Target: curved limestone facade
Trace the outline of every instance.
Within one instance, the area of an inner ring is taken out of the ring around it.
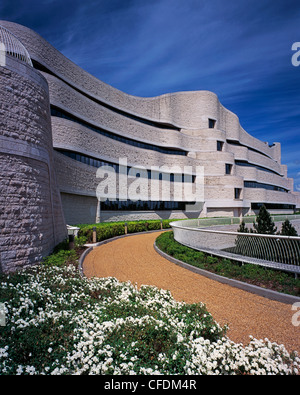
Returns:
[[[43,257],[51,252],[54,246],[66,237],[66,227],[61,203],[60,192],[57,186],[54,166],[48,82],[33,66],[15,37],[6,32],[4,44],[8,44],[6,48],[5,64],[0,66],[0,123],[1,127],[0,140],[0,205],[1,209],[0,224],[1,233],[0,242],[0,271],[7,272],[23,267],[40,262]]]
[[[293,180],[288,178],[286,166],[281,164],[281,148],[279,143],[269,144],[254,138],[241,127],[238,117],[223,106],[214,93],[206,91],[183,92],[164,95],[152,98],[135,97],[122,92],[97,79],[70,61],[35,32],[27,28],[13,23],[2,21],[1,25],[18,37],[28,52],[38,75],[48,83],[53,143],[54,171],[60,193],[64,215],[67,223],[71,224],[115,220],[166,218],[179,218],[205,216],[238,216],[254,213],[263,202],[271,212],[290,213],[296,208],[298,196],[293,191]],[[191,210],[186,208],[197,200],[198,204]]]

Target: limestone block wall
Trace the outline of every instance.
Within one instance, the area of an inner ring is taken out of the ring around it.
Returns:
[[[190,150],[194,150],[195,139],[187,137],[181,133],[171,130],[164,131],[158,128],[154,128],[137,121],[127,118],[100,105],[94,101],[87,98],[70,87],[58,79],[44,72],[44,74],[49,84],[51,104],[65,110],[74,115],[96,126],[102,127],[109,131],[131,138],[146,142],[150,144],[154,142],[163,147],[172,147]]]
[[[6,67],[0,67],[0,216],[0,271],[8,272],[40,262],[42,258],[51,252],[54,246],[66,237],[66,229],[59,191],[56,184],[56,178],[53,162],[53,151],[48,86],[46,80],[35,70],[30,66],[11,57],[7,57]]]
[[[293,192],[294,197],[295,195],[296,202],[296,206],[298,211],[300,211],[300,192]]]
[[[133,146],[108,138],[88,129],[82,125],[77,124],[68,120],[54,117],[52,119],[52,126],[54,131],[53,142],[55,148],[62,149],[73,150],[96,158],[118,163],[119,158],[126,157],[129,165],[133,166],[138,165],[143,166],[150,169],[153,166],[161,166],[165,165],[170,167],[174,165],[175,159],[173,155],[167,155],[157,152],[153,153],[153,151]],[[194,166],[198,163],[200,166],[200,162],[196,162],[190,158],[183,156],[176,156],[176,164],[182,167],[187,166]]]
[[[244,199],[249,201],[256,202],[262,202],[286,204],[295,204],[295,200],[294,195],[290,193],[280,192],[262,189],[259,188],[255,189],[249,188],[245,188],[244,193]]]

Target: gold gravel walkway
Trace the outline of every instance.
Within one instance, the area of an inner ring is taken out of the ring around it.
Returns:
[[[134,235],[112,241],[96,248],[86,257],[83,266],[83,272],[88,277],[114,277],[121,281],[130,281],[139,285],[153,285],[170,291],[176,300],[190,303],[201,302],[205,303],[208,310],[220,325],[229,324],[228,336],[232,340],[239,343],[248,344],[250,335],[258,339],[268,339],[279,344],[284,344],[289,351],[297,351],[300,355],[300,327],[293,326],[292,317],[295,313],[289,305],[270,300],[209,279],[170,262],[158,254],[154,249],[153,245],[160,233]]]

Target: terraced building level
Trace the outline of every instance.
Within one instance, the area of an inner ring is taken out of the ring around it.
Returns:
[[[223,107],[214,93],[206,91],[181,92],[150,98],[135,97],[122,92],[97,79],[70,61],[34,31],[14,23],[1,21],[0,38],[5,54],[5,63],[0,66],[1,98],[0,106],[1,116],[0,153],[1,200],[3,230],[2,268],[9,267],[10,262],[20,261],[20,266],[46,254],[65,234],[65,224],[90,223],[115,220],[198,217],[203,216],[239,216],[253,213],[264,203],[271,212],[292,213],[300,203],[299,196],[293,192],[293,180],[287,177],[287,167],[281,164],[281,147],[279,143],[269,144],[254,138],[241,127],[238,117]],[[194,209],[186,212],[187,205],[195,202],[184,193],[174,193],[178,185],[196,189],[199,169],[203,170],[201,181],[204,187]],[[17,227],[22,227],[18,237],[18,245],[29,246],[30,253],[6,250],[3,246],[9,244]],[[109,170],[104,174],[96,171],[104,166]],[[98,188],[106,183],[106,189]],[[122,165],[125,159],[127,168]]]

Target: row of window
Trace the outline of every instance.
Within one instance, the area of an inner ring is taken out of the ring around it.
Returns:
[[[77,153],[73,151],[63,150],[56,149],[57,151],[70,158],[85,164],[91,166],[98,168],[104,166],[111,166],[117,174],[120,170],[119,164],[97,159],[89,156]],[[165,179],[170,180],[170,182],[180,181],[184,183],[194,183],[196,179],[196,175],[188,175],[182,174],[177,176],[171,172],[170,174],[164,173],[164,178],[162,172],[159,173],[158,176],[153,171],[146,169],[148,179],[155,178],[160,180]],[[244,181],[244,188],[260,188],[268,190],[284,192],[287,193],[288,191],[287,189],[277,186],[269,184],[261,183],[254,181]],[[235,199],[240,199],[241,193],[241,188],[235,188]],[[226,174],[231,174],[232,169],[232,165],[226,164]],[[141,171],[136,173],[136,177],[142,177],[145,173]],[[127,176],[131,168],[127,166]],[[181,180],[177,179],[181,176]]]
[[[246,161],[236,160],[235,163],[237,165],[257,168],[259,170],[272,173],[277,175],[281,175],[275,171],[259,165],[252,164]],[[217,141],[217,151],[222,152],[224,149],[224,142],[222,141]],[[226,174],[231,174],[232,166],[233,165],[227,164],[226,165]],[[227,140],[227,143],[241,146],[245,147],[247,147],[235,141],[233,141]],[[248,149],[261,154],[268,157],[268,156],[252,148],[248,147],[247,146]],[[209,128],[213,128],[212,123]],[[211,121],[210,119],[209,122]]]
[[[244,187],[247,188],[260,188],[273,191],[278,191],[287,193],[290,192],[286,189],[278,186],[262,183],[257,182],[253,181],[245,181],[244,183]]]
[[[294,210],[296,206],[295,205],[283,204],[265,203],[251,203],[251,206],[252,210],[258,210],[264,205],[269,210],[278,210]]]
[[[235,163],[236,165],[246,167],[253,167],[259,170],[271,173],[278,175],[280,175],[279,173],[275,172],[275,171],[258,165],[252,164],[246,161],[236,160]]]
[[[247,188],[260,188],[274,191],[278,191],[288,193],[288,190],[285,189],[280,187],[268,184],[261,183],[249,181],[245,181],[244,183],[244,187]],[[234,191],[234,197],[237,201],[238,200],[242,199],[242,189],[240,188],[235,188]]]
[[[175,155],[187,156],[188,152],[186,151],[174,148],[165,148],[158,146],[138,141],[128,138],[119,135],[109,131],[94,126],[70,114],[63,110],[57,108],[51,105],[51,115],[57,117],[67,119],[73,122],[75,122],[84,126],[87,128],[104,136],[123,143],[136,147],[151,150],[162,153],[162,154]]]
[[[132,200],[122,201],[118,200],[111,201],[107,199],[106,201],[100,203],[101,211],[116,211],[120,210],[125,211],[167,211],[176,210],[185,211],[187,204],[194,204],[187,202],[165,201],[130,201]]]
[[[269,156],[262,152],[255,149],[251,147],[249,147],[240,143],[240,142],[233,140],[226,140],[227,144],[232,145],[244,147],[245,147],[249,150],[258,153],[267,157],[270,158]],[[222,152],[224,148],[224,142],[222,141],[217,141],[217,151],[218,151]]]
[[[77,153],[72,151],[62,150],[57,149],[55,150],[70,158],[85,164],[91,166],[98,168],[104,166],[109,166],[113,168],[116,173],[119,173],[120,169],[119,164],[97,159],[92,157]],[[176,176],[175,174],[171,173],[159,173],[149,170],[146,169],[148,179],[157,179],[161,180],[163,179],[171,182],[194,183],[196,179],[195,175],[180,174]],[[145,173],[141,171],[140,173],[136,172],[136,177],[142,177]],[[131,168],[127,166],[127,176]]]
[[[141,200],[135,202],[130,200],[124,201],[118,201],[120,200],[113,201],[107,200],[101,203],[101,211],[116,211],[120,210],[127,211],[165,211],[176,210],[185,211],[187,204],[194,204],[187,202],[176,202],[170,201],[171,202],[162,201],[139,201]],[[264,204],[268,210],[282,209],[291,210],[295,209],[295,205],[284,204],[262,203],[252,203],[251,206],[252,210],[259,210],[262,205]]]
[[[261,166],[249,163],[250,162],[236,160],[235,163],[235,165],[239,166],[256,168],[257,169],[262,171],[267,172],[278,175],[280,175],[274,171]],[[233,165],[231,164],[225,164],[225,174],[227,175],[231,175],[232,173]]]
[[[271,157],[263,152],[248,146],[240,143],[239,141],[227,139],[227,141],[226,139],[227,144],[237,146],[244,147],[251,151],[258,153],[271,159],[272,159]]]
[[[172,155],[176,155],[187,156],[188,152],[174,148],[165,148],[150,144],[138,141],[124,137],[105,130],[101,128],[97,128],[86,122],[70,114],[63,110],[57,108],[51,105],[51,115],[57,117],[63,118],[80,124],[104,136],[129,145],[145,149],[152,150],[165,154]],[[261,166],[252,164],[245,161],[241,161],[237,160],[234,164],[241,166],[254,167],[260,170],[267,172],[273,173],[279,175],[277,172]],[[222,152],[224,148],[224,141],[217,141],[217,151]],[[226,173],[227,175],[231,174],[232,168],[232,164],[226,164]],[[216,121],[209,119],[209,128],[214,128]]]

